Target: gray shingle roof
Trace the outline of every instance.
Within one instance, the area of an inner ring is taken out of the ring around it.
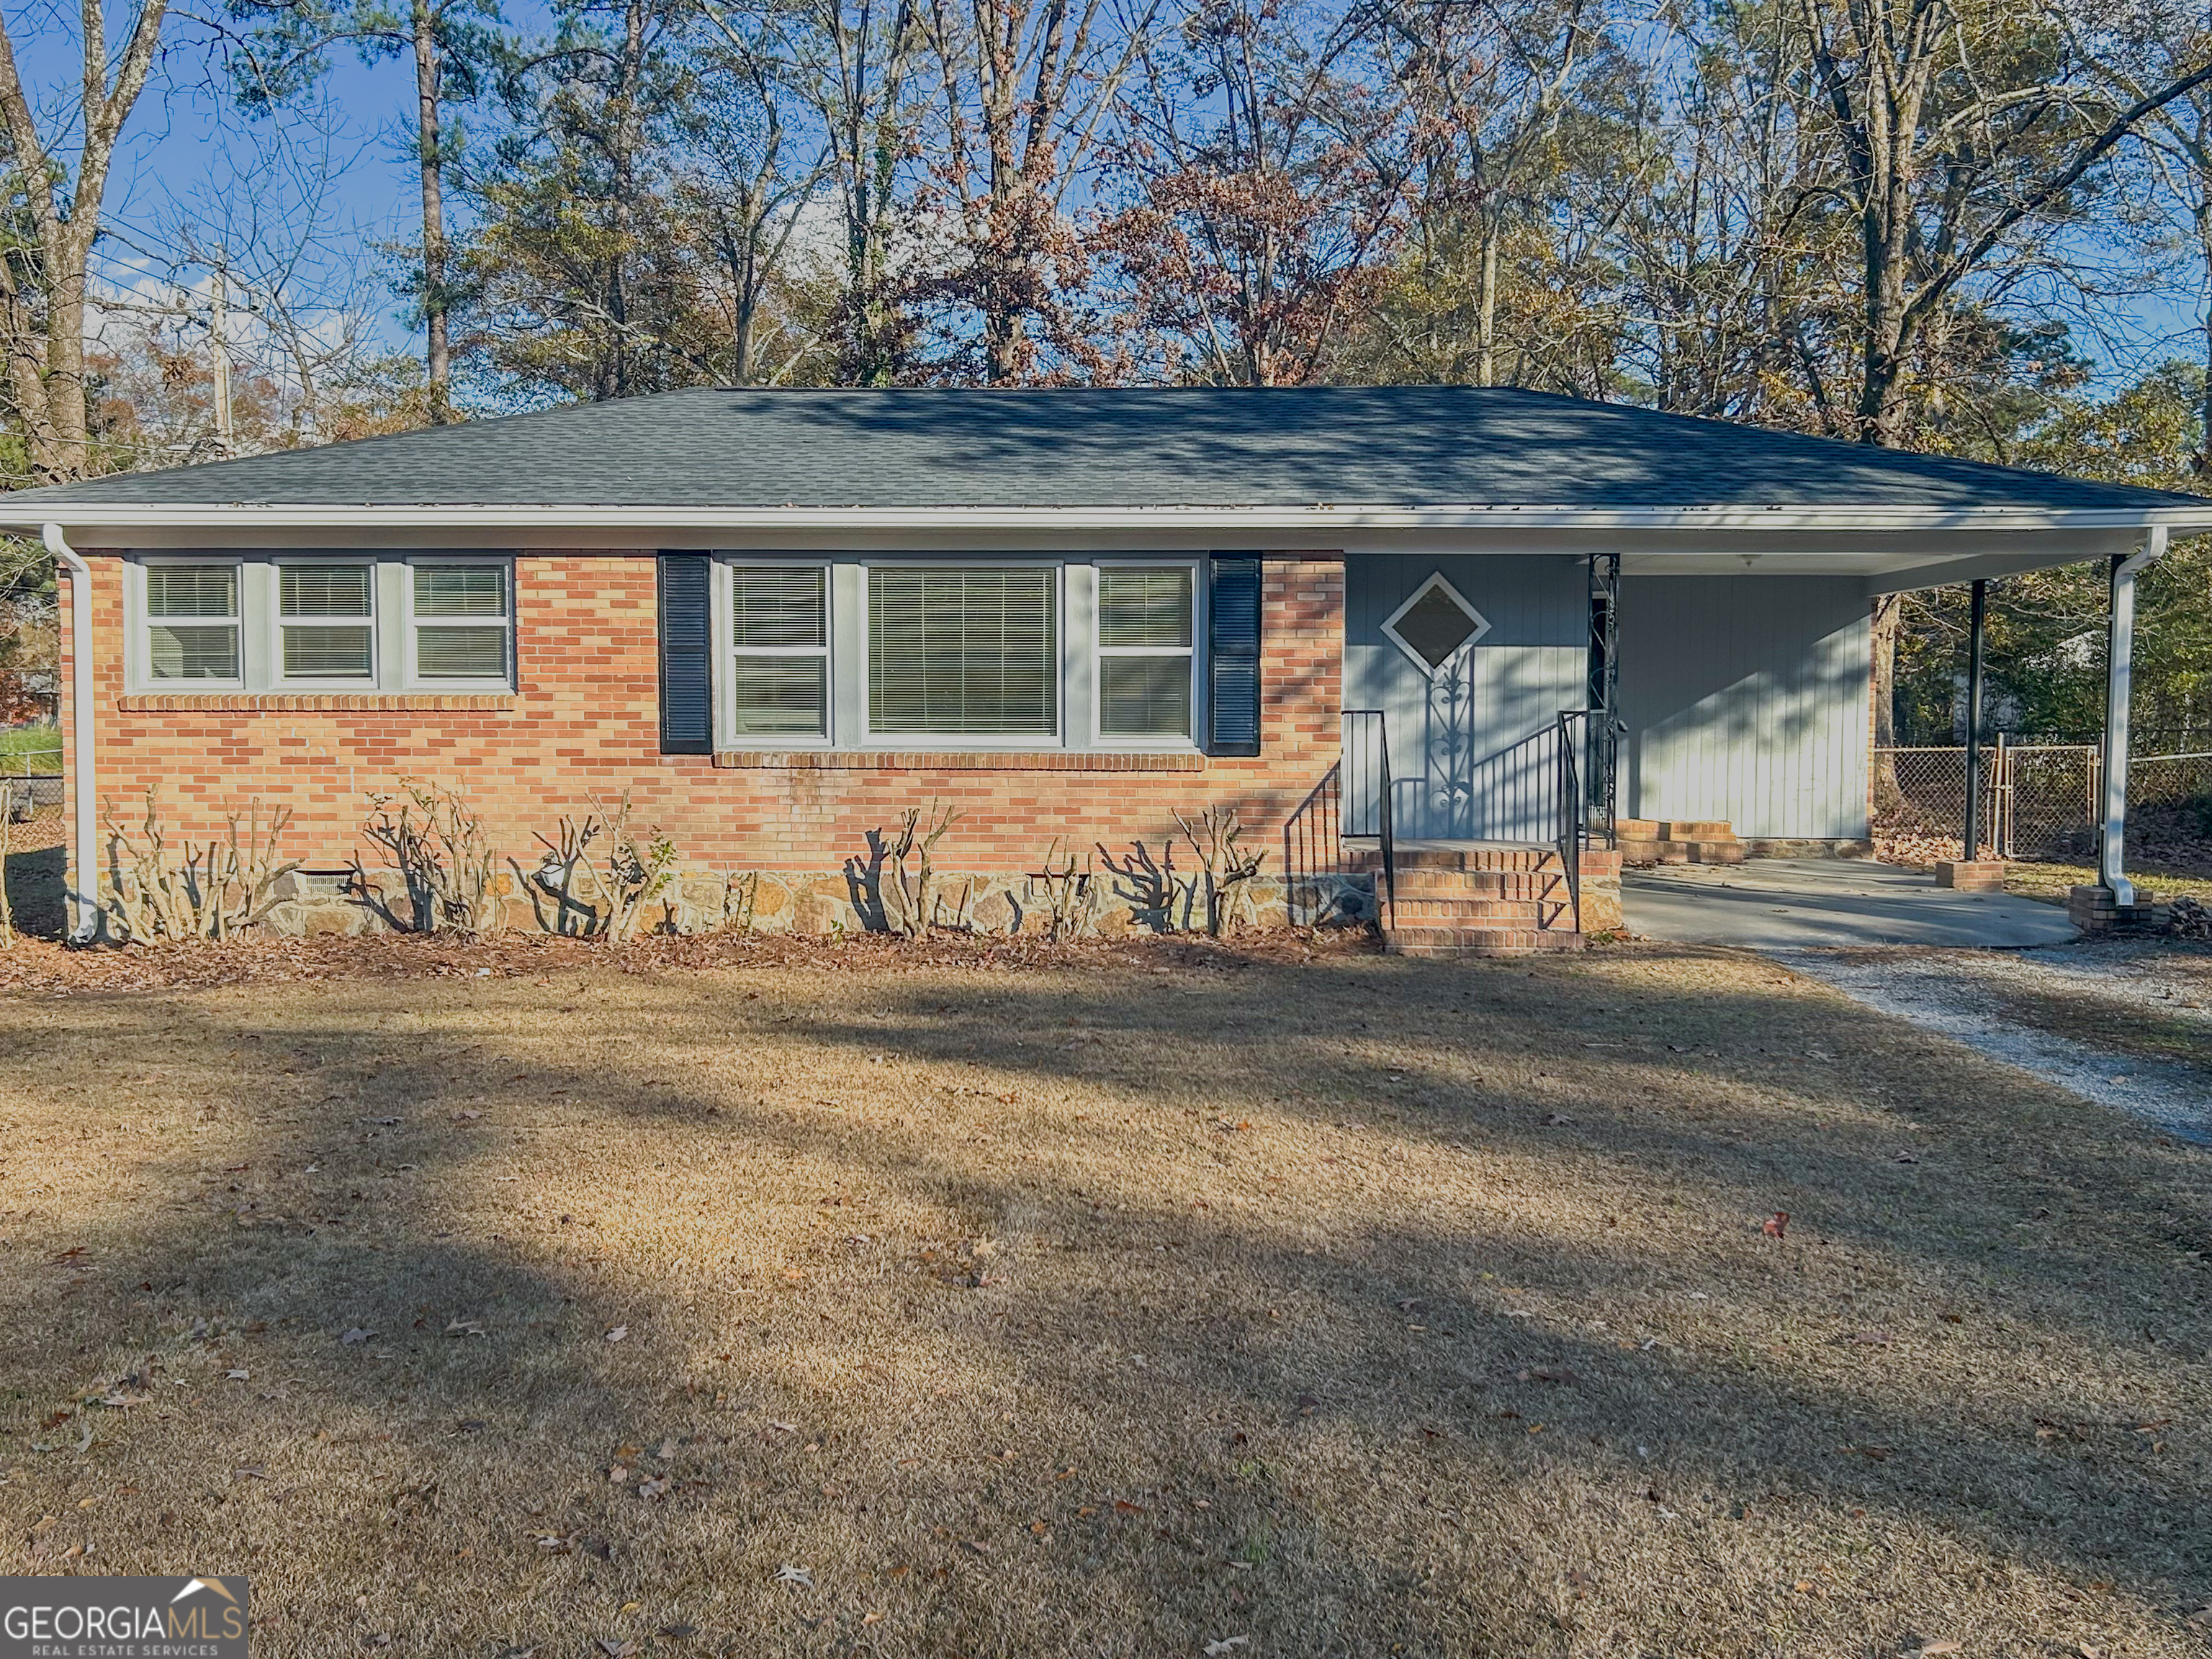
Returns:
[[[1590,508],[1785,506],[2128,511],[2207,505],[2198,498],[1848,444],[1517,390],[1412,386],[1293,389],[690,391],[554,410],[156,472],[124,475],[0,498],[0,519],[25,522],[46,510],[113,505],[659,507],[686,508],[1048,507],[1567,506]]]

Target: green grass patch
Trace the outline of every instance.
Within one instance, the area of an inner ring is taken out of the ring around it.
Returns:
[[[59,772],[62,763],[62,736],[57,725],[37,725],[0,730],[0,775],[22,775],[27,773]]]

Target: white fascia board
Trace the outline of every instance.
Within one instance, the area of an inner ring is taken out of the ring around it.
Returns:
[[[89,508],[62,523],[82,551],[305,548],[405,551],[427,548],[592,552],[640,556],[670,549],[835,553],[1189,553],[1235,550],[1345,554],[1620,556],[1626,575],[1857,576],[1879,592],[1960,580],[2000,559],[2009,570],[2057,567],[2135,549],[2148,527],[2142,514],[1903,513],[1673,509],[1624,514],[1577,508],[1020,509],[685,511],[594,507],[303,507],[261,505]],[[2212,528],[2212,507],[2192,523]]]

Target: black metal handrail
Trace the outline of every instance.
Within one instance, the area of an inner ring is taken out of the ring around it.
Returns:
[[[1328,908],[1320,902],[1322,890],[1316,878],[1325,869],[1330,875],[1343,872],[1345,866],[1342,843],[1342,769],[1340,763],[1332,764],[1310,792],[1285,820],[1283,830],[1285,899],[1293,921],[1298,919],[1301,886],[1314,896],[1304,902],[1304,916],[1308,924],[1316,924]]]
[[[1392,787],[1386,712],[1371,708],[1341,711],[1340,744],[1344,833],[1357,836],[1372,833],[1379,842],[1382,886],[1378,893],[1378,921],[1386,927],[1395,925],[1395,839],[1392,812]]]

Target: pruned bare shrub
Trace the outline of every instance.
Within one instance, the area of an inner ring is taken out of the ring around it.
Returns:
[[[471,810],[461,791],[412,779],[401,779],[398,791],[372,794],[363,834],[383,849],[406,886],[415,932],[451,932],[476,937],[496,931],[501,915],[493,888],[494,857],[480,817]],[[356,877],[366,891],[366,871]]]
[[[1087,854],[1079,869],[1072,842],[1063,853],[1060,842],[1055,837],[1044,856],[1040,878],[1043,887],[1048,939],[1054,943],[1086,935],[1095,927],[1099,905],[1098,884],[1093,880],[1092,859]]]
[[[179,855],[171,854],[156,787],[149,787],[135,833],[118,824],[111,802],[104,805],[112,896],[116,911],[130,939],[142,942],[155,938],[221,939],[262,921],[278,902],[277,885],[301,865],[278,857],[278,845],[293,817],[289,809],[275,808],[264,829],[258,798],[250,802],[243,830],[237,812],[227,813],[225,835],[198,844],[185,839]]]
[[[725,877],[720,931],[742,936],[751,933],[754,926],[760,883],[759,871],[731,873]]]
[[[1232,805],[1206,808],[1195,828],[1178,811],[1174,816],[1200,866],[1194,884],[1197,902],[1193,908],[1203,913],[1205,930],[1215,938],[1256,921],[1249,884],[1256,877],[1267,856],[1265,852],[1249,852],[1239,844],[1243,832],[1238,813]]]
[[[908,808],[902,815],[899,830],[884,842],[884,860],[892,878],[890,889],[884,894],[885,921],[891,929],[908,938],[919,938],[929,928],[934,878],[933,848],[959,815],[949,806],[940,810],[933,797],[927,808]]]
[[[626,791],[611,814],[595,804],[580,822],[564,814],[555,837],[538,836],[548,854],[529,878],[535,888],[556,902],[557,920],[550,931],[584,933],[617,946],[633,939],[647,907],[673,886],[678,854],[672,839],[656,830],[647,841],[631,828],[631,801]]]

